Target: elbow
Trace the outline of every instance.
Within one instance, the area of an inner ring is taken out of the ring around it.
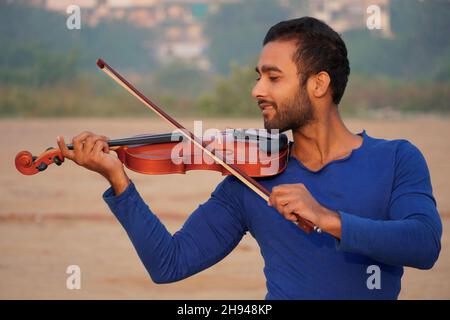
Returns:
[[[167,284],[175,282],[182,279],[173,278],[152,272],[149,271],[149,273],[150,277],[155,284]]]
[[[427,270],[431,269],[434,266],[438,259],[440,254],[441,248],[442,225],[440,220],[437,220],[433,225],[423,223],[423,226],[420,238],[423,239],[416,246],[417,250],[414,261],[410,266],[418,269]]]
[[[150,276],[153,282],[153,283],[158,284],[167,284],[171,282],[166,279],[161,277],[151,276]]]
[[[437,261],[440,255],[441,247],[440,237],[434,236],[430,236],[428,240],[428,246],[425,241],[423,245],[419,247],[421,247],[420,252],[417,252],[415,262],[410,266],[418,269],[427,270],[431,269]]]
[[[164,284],[168,283],[166,279],[163,277],[157,274],[153,273],[149,271],[148,272],[153,283],[158,284]]]
[[[148,269],[147,268],[148,274],[149,272],[150,277],[155,284],[167,284],[175,282],[182,280],[187,277],[177,273],[160,272],[152,271]]]
[[[433,248],[433,249],[423,253],[423,257],[417,261],[416,262],[412,267],[423,270],[428,270],[432,268],[434,266],[438,259],[440,252],[440,245]]]

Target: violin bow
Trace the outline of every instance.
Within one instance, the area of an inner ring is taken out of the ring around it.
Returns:
[[[248,175],[242,170],[236,166],[227,162],[212,150],[204,147],[200,140],[191,132],[179,123],[144,95],[129,82],[102,59],[97,59],[97,66],[116,82],[139,100],[171,125],[179,129],[180,133],[184,136],[218,163],[224,167],[233,175],[267,202],[269,201],[270,192],[254,179]],[[321,233],[321,229],[316,226],[309,221],[304,219],[297,215],[297,225],[307,233],[314,231]]]

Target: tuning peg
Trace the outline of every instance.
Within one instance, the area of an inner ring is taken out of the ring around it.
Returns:
[[[62,164],[62,160],[57,156],[55,156],[53,157],[53,161],[56,165],[60,166]]]
[[[46,163],[42,162],[35,168],[39,171],[40,171],[40,172],[45,170],[48,166]]]

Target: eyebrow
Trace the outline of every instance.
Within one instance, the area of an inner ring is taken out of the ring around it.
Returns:
[[[272,71],[278,72],[282,73],[282,72],[278,67],[270,65],[263,65],[261,68],[262,73],[264,73]],[[259,74],[260,72],[258,68],[259,67],[255,67],[255,71]]]

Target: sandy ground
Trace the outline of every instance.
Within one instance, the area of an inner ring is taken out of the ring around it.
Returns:
[[[23,149],[38,154],[48,147],[55,145],[55,138],[59,133],[69,138],[84,130],[102,133],[112,138],[155,132],[168,132],[172,129],[158,118],[107,120],[85,119],[29,120],[0,120],[0,144],[1,148],[0,169],[0,299],[53,299],[57,298],[68,299],[263,299],[266,292],[264,277],[262,272],[263,264],[257,244],[250,236],[246,236],[238,247],[228,257],[208,270],[183,281],[167,285],[156,285],[151,282],[124,231],[101,199],[101,195],[108,185],[101,177],[67,162],[61,167],[52,166],[43,173],[30,177],[22,176],[16,171],[13,161],[16,153]],[[434,191],[444,225],[441,256],[433,269],[427,271],[406,269],[400,299],[450,299],[450,255],[449,251],[450,205],[450,118],[421,117],[401,120],[347,120],[347,124],[355,133],[365,129],[369,135],[388,138],[406,138],[418,146],[426,157],[431,173]],[[129,173],[145,200],[172,232],[176,231],[198,204],[206,200],[215,186],[222,178],[217,172],[191,172],[186,175],[147,176]],[[225,120],[210,119],[203,122],[203,128],[261,127],[260,121],[231,119]],[[66,268],[70,265],[79,265],[82,273],[82,290],[67,290],[66,285]],[[192,129],[194,119],[182,119],[182,123]]]

